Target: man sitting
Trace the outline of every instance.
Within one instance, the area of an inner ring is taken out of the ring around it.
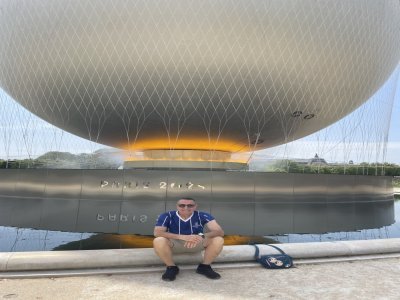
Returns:
[[[175,264],[173,260],[173,253],[177,253],[198,252],[204,250],[203,262],[197,268],[196,272],[205,276],[211,279],[219,279],[221,276],[211,268],[211,264],[221,251],[224,243],[224,232],[213,216],[207,213],[196,210],[197,205],[194,199],[188,197],[180,199],[177,203],[177,211],[171,211],[161,214],[157,220],[154,232],[155,238],[153,242],[154,250],[167,267],[166,272],[162,275],[162,279],[166,281],[173,281],[179,272],[179,268]]]

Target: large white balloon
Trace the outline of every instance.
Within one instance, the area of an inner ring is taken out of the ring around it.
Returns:
[[[128,149],[210,149],[230,151],[241,151],[271,147],[305,136],[329,125],[351,112],[368,99],[386,81],[400,60],[400,3],[396,0],[327,1],[301,0],[260,1],[256,0],[175,0],[167,1],[145,0],[139,1],[117,0],[110,1],[68,0],[0,0],[0,86],[17,101],[40,117],[57,126],[82,137],[111,146]]]

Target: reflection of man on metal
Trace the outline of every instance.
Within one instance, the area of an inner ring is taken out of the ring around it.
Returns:
[[[194,199],[190,198],[182,198],[177,203],[177,211],[171,211],[161,214],[158,219],[154,231],[155,238],[153,242],[155,252],[167,266],[166,272],[162,275],[162,279],[166,281],[173,281],[179,272],[179,268],[175,264],[172,257],[173,253],[177,253],[198,252],[204,249],[203,263],[199,264],[196,272],[205,276],[211,279],[217,279],[221,276],[211,268],[211,264],[221,251],[223,247],[224,240],[223,238],[224,232],[213,216],[207,213],[196,211],[197,205]]]

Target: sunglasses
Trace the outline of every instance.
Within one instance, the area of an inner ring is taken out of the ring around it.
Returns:
[[[178,207],[182,208],[186,207],[188,208],[192,208],[196,205],[192,204],[178,204]]]

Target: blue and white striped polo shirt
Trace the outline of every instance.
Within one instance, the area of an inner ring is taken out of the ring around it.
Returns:
[[[168,232],[176,234],[187,235],[203,233],[204,227],[207,223],[215,219],[214,217],[209,214],[204,212],[194,211],[192,215],[186,220],[182,219],[179,215],[177,211],[169,211],[162,214],[157,218],[156,226],[166,227]]]

